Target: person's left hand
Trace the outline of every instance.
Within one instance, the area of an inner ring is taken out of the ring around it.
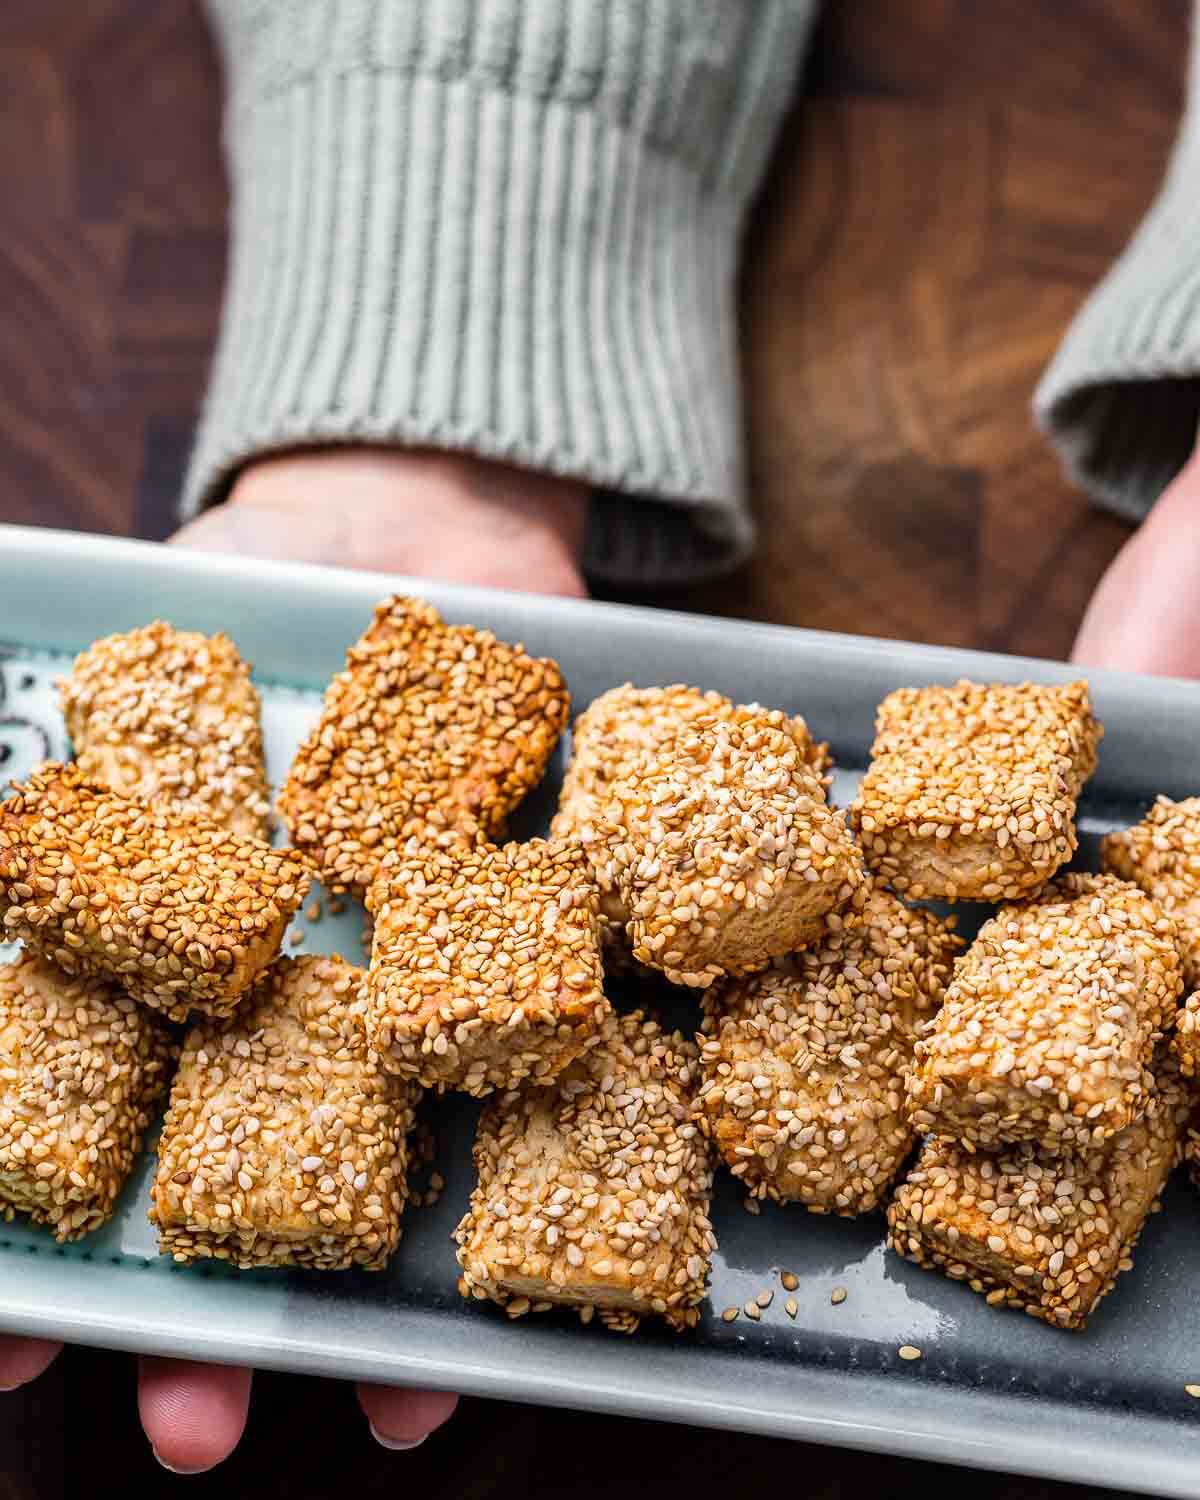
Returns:
[[[1076,639],[1071,660],[1084,666],[1113,668],[1167,676],[1200,677],[1200,456],[1197,452],[1161,496],[1146,521],[1122,548],[1095,590]]]
[[[289,454],[258,461],[242,471],[226,500],[184,527],[170,541],[202,550],[331,564],[529,591],[580,596],[586,593],[580,566],[588,493],[586,485],[465,456],[428,451],[351,448]],[[159,1461],[174,1473],[199,1473],[219,1463],[235,1449],[246,1424],[252,1379],[250,1369],[180,1360],[142,1357],[138,1376],[141,1423]],[[376,1441],[391,1449],[413,1448],[452,1415],[458,1398],[453,1393],[359,1384],[358,1398]],[[61,1349],[57,1342],[0,1335],[0,1389],[12,1389],[39,1376]]]

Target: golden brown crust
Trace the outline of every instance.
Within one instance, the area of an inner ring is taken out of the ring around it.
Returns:
[[[1018,900],[1048,881],[1076,850],[1075,807],[1080,790],[1093,771],[1102,730],[1091,711],[1086,681],[1060,685],[983,685],[962,681],[951,687],[905,688],[892,693],[879,706],[871,760],[850,813],[868,865],[880,879],[913,898]]]
[[[1101,844],[1105,870],[1136,883],[1174,918],[1180,930],[1186,980],[1190,988],[1200,986],[1200,796],[1176,802],[1161,795],[1139,825],[1108,835]]]
[[[888,1215],[891,1247],[903,1256],[966,1282],[993,1305],[1014,1307],[1062,1328],[1082,1328],[1095,1305],[1111,1289],[1119,1272],[1129,1268],[1131,1250],[1177,1159],[1190,1105],[1186,1092],[1168,1066],[1161,1071],[1159,1088],[1145,1117],[1101,1146],[1065,1156],[1050,1155],[1033,1146],[1012,1146],[999,1155],[975,1153],[944,1139],[929,1138],[906,1182],[899,1188]]]
[[[831,930],[817,944],[757,976],[718,985],[706,994],[697,1116],[733,1172],[754,1196],[802,1203],[814,1212],[856,1215],[875,1208],[914,1143],[903,1097],[919,1023],[939,1006],[960,942],[947,923],[927,912],[911,910],[881,887],[874,887],[856,924]]]
[[[1138,887],[1110,876],[1066,875],[1031,902],[1003,907],[984,927],[958,966],[941,1012],[919,1044],[910,1089],[911,1116],[917,1128],[987,1149],[1023,1141],[1062,1151],[1095,1145],[1130,1124],[1144,1110],[1151,1082],[1148,1070],[1161,1031],[1174,1020],[1182,982],[1176,927]]]
[[[144,805],[88,783],[76,767],[47,763],[0,805],[0,909],[5,937],[20,939],[70,973],[92,973],[113,978],[139,1001],[180,1021],[191,1011],[215,1015],[229,1014],[278,949],[291,916],[305,896],[309,877],[296,853],[232,833],[203,818],[159,804]]]
[[[229,637],[178,631],[159,620],[145,627],[101,639],[76,658],[72,671],[60,684],[63,712],[82,776],[141,802],[163,800],[206,817],[237,834],[266,839],[270,807],[263,752],[259,698],[246,665]]]
[[[107,980],[67,975],[51,964],[27,952],[0,968],[0,1201],[8,1219],[16,1210],[51,1228],[59,1242],[80,1239],[106,1222],[131,1170],[157,1101],[165,1093],[177,1047],[167,1028]]]
[[[160,1248],[180,1263],[212,1256],[245,1268],[292,1265],[322,1269],[383,1268],[396,1246],[406,1194],[406,1145],[417,1090],[384,1075],[366,1042],[360,991],[364,972],[337,957],[280,958],[262,977],[232,1023],[199,1022],[188,1031],[160,1142],[150,1218],[160,1229]]]
[[[463,1294],[500,1303],[513,1317],[557,1303],[578,1307],[585,1322],[596,1312],[609,1327],[631,1333],[644,1315],[659,1314],[676,1328],[695,1326],[715,1243],[708,1213],[712,1174],[701,1135],[691,1119],[696,1053],[693,1045],[640,1015],[609,1014],[599,1040],[553,1086],[494,1096],[482,1110],[474,1150],[478,1178],[469,1209],[456,1231]]]
[[[817,939],[831,914],[845,909],[863,885],[862,861],[842,818],[829,808],[821,782],[789,729],[779,727],[779,715],[740,712],[698,717],[673,737],[638,757],[625,776],[611,783],[603,811],[582,837],[603,889],[617,889],[625,909],[635,959],[679,984],[703,988],[722,976],[746,974]]]
[[[501,837],[509,813],[541,778],[569,713],[569,697],[557,664],[498,641],[490,632],[445,624],[432,605],[397,596],[380,604],[366,633],[348,653],[346,669],[331,681],[320,721],[298,753],[277,801],[296,845],[312,862],[328,891],[366,894],[384,854],[413,840],[423,847],[456,847]]]
[[[593,1038],[608,1006],[603,993],[595,890],[583,852],[575,844],[535,840],[456,853],[436,850],[388,857],[368,900],[374,923],[372,958],[366,986],[368,1032],[387,1069],[429,1087],[450,1087],[480,1096],[525,1082],[550,1083]]]

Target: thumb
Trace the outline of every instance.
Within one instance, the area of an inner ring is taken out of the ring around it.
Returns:
[[[1200,461],[1194,456],[1163,494],[1139,532],[1126,543],[1103,576],[1090,601],[1072,651],[1071,660],[1087,667],[1104,667],[1168,676],[1200,677],[1200,477]]]

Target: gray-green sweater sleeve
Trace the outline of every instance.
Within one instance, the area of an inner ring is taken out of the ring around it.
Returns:
[[[297,445],[364,442],[450,447],[586,480],[606,494],[594,507],[587,565],[609,579],[646,581],[692,578],[727,567],[748,553],[754,534],[743,500],[734,291],[739,229],[791,91],[814,0],[210,0],[227,68],[226,146],[233,193],[231,259],[219,348],[183,499],[188,515],[222,496],[239,467],[257,455]]]
[[[1160,194],[1126,251],[1077,316],[1035,395],[1035,415],[1058,449],[1068,473],[1100,502],[1131,519],[1141,519],[1187,458],[1195,442],[1200,414],[1200,97],[1200,75],[1194,46],[1188,111]]]

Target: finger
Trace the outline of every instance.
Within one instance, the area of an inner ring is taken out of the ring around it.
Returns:
[[[358,1398],[374,1437],[384,1447],[395,1450],[409,1449],[418,1445],[452,1415],[459,1397],[452,1393],[367,1384],[359,1384]]]
[[[12,1390],[35,1379],[45,1371],[62,1348],[61,1342],[34,1338],[27,1338],[9,1335],[0,1335],[0,1391]]]
[[[1200,456],[1192,459],[1162,494],[1143,526],[1122,548],[1105,573],[1090,602],[1073,649],[1072,660],[1089,667],[1105,667],[1184,677],[1200,676],[1200,613],[1195,604],[1195,579],[1200,568]]]
[[[148,1357],[141,1358],[139,1372],[139,1408],[142,1425],[159,1462],[176,1473],[199,1473],[223,1461],[235,1448],[243,1432],[247,1418],[252,1371],[236,1367]]]

